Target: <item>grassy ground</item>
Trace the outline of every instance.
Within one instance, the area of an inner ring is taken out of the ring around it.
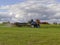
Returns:
[[[60,45],[60,25],[41,25],[41,28],[31,28],[27,27],[29,28],[25,27],[1,27],[0,25],[0,45]]]

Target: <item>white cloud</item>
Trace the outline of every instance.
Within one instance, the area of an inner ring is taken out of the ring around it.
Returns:
[[[3,17],[9,17],[9,19],[10,21],[20,21],[20,22],[25,22],[31,19],[40,19],[40,20],[46,20],[50,22],[51,21],[54,22],[54,21],[60,22],[60,4],[56,2],[55,0],[26,0],[26,1],[18,4],[15,4],[15,5],[0,6],[0,9],[6,9],[6,10],[9,10],[7,12],[0,12],[0,17],[3,15]],[[5,14],[6,13],[6,14]],[[4,18],[3,18],[4,19]],[[54,20],[55,19],[55,20]]]

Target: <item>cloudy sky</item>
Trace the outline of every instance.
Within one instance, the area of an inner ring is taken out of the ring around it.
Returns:
[[[58,22],[59,24],[60,20],[60,0],[0,0],[0,21],[4,21],[17,22],[15,21],[23,22],[27,22],[28,20],[35,19],[40,19],[42,21],[54,22]]]

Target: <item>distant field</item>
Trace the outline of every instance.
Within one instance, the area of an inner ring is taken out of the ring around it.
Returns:
[[[37,28],[23,27],[5,27],[2,25],[0,25],[0,45],[60,45],[60,25],[41,25],[41,28]]]

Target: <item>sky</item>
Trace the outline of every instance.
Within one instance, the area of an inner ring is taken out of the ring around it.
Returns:
[[[25,1],[23,0],[0,0],[0,6],[3,5],[10,5],[19,3]]]
[[[32,19],[36,20],[34,19],[40,19],[42,21],[46,21],[52,23],[52,22],[56,22],[60,23],[60,0],[0,0],[0,21],[4,21],[17,22],[27,22]]]

